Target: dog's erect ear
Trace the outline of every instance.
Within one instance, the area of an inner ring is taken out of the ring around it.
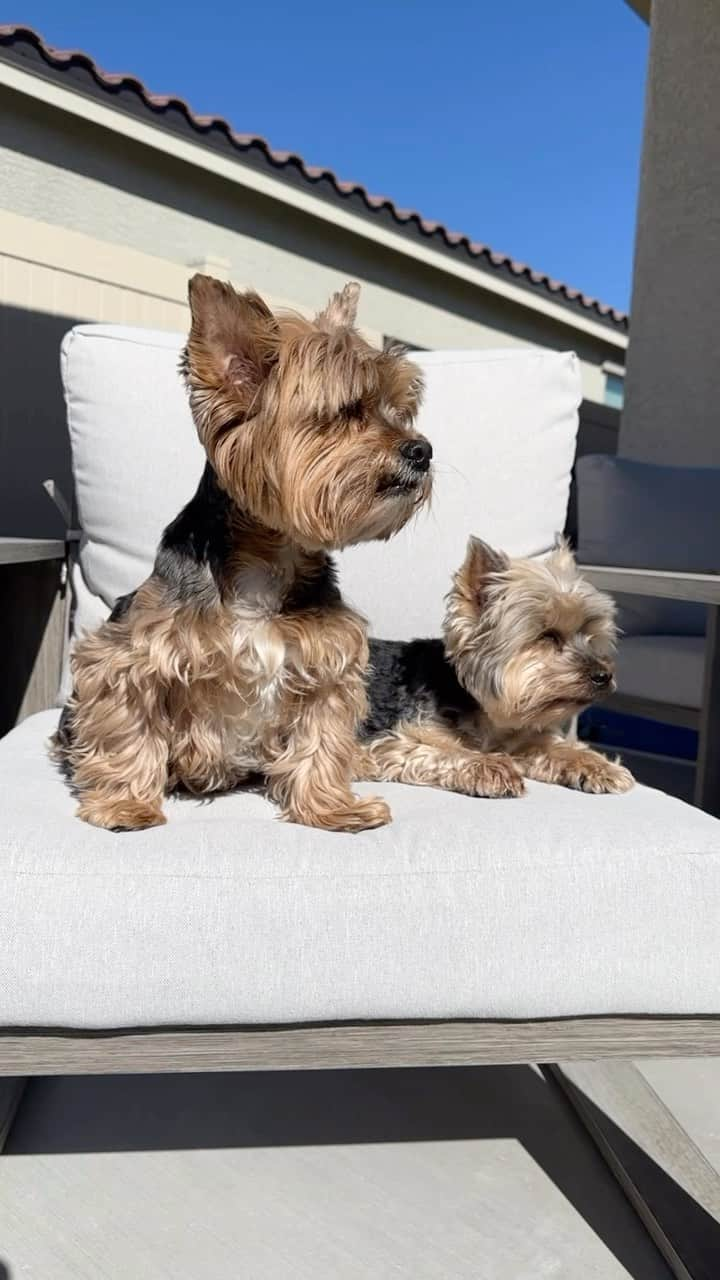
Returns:
[[[277,323],[270,310],[257,293],[250,290],[240,294],[230,285],[208,276],[197,274],[189,281],[189,302],[192,320],[186,352],[186,370],[191,385],[203,389],[232,388],[238,399],[240,410],[249,408],[276,358]]]
[[[333,294],[324,309],[319,312],[316,318],[316,324],[321,328],[327,330],[352,327],[355,323],[360,292],[360,286],[357,282],[349,281],[341,291]]]
[[[508,568],[510,562],[508,556],[504,552],[498,551],[479,538],[471,536],[468,541],[466,556],[463,568],[463,572],[466,583],[474,597],[481,603],[485,595],[490,575],[502,572]]]
[[[568,540],[564,534],[556,533],[554,541],[554,547],[550,554],[549,559],[558,569],[567,571],[574,570],[576,566],[575,556]]]

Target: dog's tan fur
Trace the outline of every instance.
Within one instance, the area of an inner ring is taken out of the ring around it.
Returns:
[[[599,695],[592,678],[610,678],[603,692],[611,691],[616,637],[613,601],[579,576],[571,551],[562,544],[544,561],[512,559],[471,538],[464,563],[454,577],[444,624],[445,653],[461,686],[474,699],[474,708],[458,717],[438,711],[401,722],[358,748],[357,772],[364,778],[432,785],[480,796],[521,795],[525,777],[596,793],[623,793],[633,786],[633,777],[625,767],[578,742],[568,742],[562,727]]]
[[[365,709],[366,630],[364,620],[344,604],[334,584],[327,551],[358,541],[392,536],[430,495],[430,472],[408,474],[398,450],[408,440],[419,440],[412,426],[422,390],[419,371],[401,355],[373,350],[353,328],[359,286],[348,284],[313,322],[291,315],[274,316],[255,293],[240,294],[209,277],[195,276],[190,289],[192,320],[184,367],[194,419],[219,491],[230,500],[223,512],[221,563],[158,555],[154,573],[112,619],[77,644],[73,659],[74,691],[55,749],[70,773],[79,797],[79,817],[110,829],[135,829],[163,823],[162,800],[167,791],[178,786],[200,794],[231,788],[253,773],[262,773],[285,818],[312,826],[351,831],[379,826],[390,819],[386,804],[378,798],[360,798],[351,792],[355,731]]]
[[[429,719],[399,721],[394,729],[359,747],[356,770],[359,777],[369,780],[393,781],[416,785],[429,785],[473,796],[500,797],[522,794],[524,787],[521,774],[507,754],[500,751],[481,750],[471,734]]]

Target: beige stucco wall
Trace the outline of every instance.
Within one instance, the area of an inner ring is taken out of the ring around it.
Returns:
[[[69,466],[57,367],[57,350],[62,333],[76,320],[99,320],[172,328],[185,326],[184,288],[192,265],[220,259],[223,271],[238,284],[252,284],[274,301],[313,310],[349,276],[363,283],[360,321],[373,337],[388,334],[421,347],[463,347],[532,344],[579,352],[586,398],[603,400],[603,360],[620,358],[618,348],[442,272],[213,175],[41,104],[3,87],[0,91],[0,381],[4,389],[0,417],[0,532],[54,533],[55,516],[39,486],[49,473],[69,488]]]
[[[720,465],[720,56],[720,7],[717,0],[652,0],[650,55],[632,303],[632,339],[628,353],[625,406],[620,439],[621,451],[632,457],[674,464]]]

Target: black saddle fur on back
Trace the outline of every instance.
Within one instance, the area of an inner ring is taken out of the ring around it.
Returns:
[[[475,701],[462,687],[445,655],[443,642],[439,639],[417,639],[406,643],[370,638],[370,667],[367,680],[369,711],[360,731],[362,738],[366,739],[391,729],[401,720],[415,720],[420,713],[453,724],[476,707]]]

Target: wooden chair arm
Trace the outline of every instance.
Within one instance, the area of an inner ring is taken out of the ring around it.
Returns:
[[[24,538],[0,537],[0,565],[6,565],[45,561],[64,560],[66,553],[66,543],[59,539],[46,539]]]
[[[54,705],[58,694],[66,630],[68,595],[66,588],[66,544],[63,540],[0,538],[0,672],[0,737],[26,716]]]
[[[594,565],[579,565],[580,572],[590,582],[601,590],[714,605],[720,605],[720,575]]]

